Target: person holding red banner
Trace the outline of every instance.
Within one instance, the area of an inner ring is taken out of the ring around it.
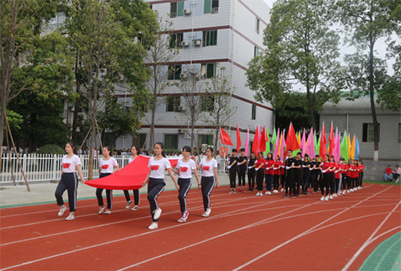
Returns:
[[[137,189],[133,190],[134,200],[134,207],[130,210],[138,210],[138,206],[140,201],[139,191],[140,190]],[[136,146],[132,146],[131,149],[131,156],[128,163],[130,163],[134,161],[138,156],[138,153],[140,149]],[[127,190],[123,190],[124,193],[126,198],[127,202],[126,208],[129,208],[131,206],[132,202],[130,198],[129,191]]]
[[[165,158],[164,148],[164,144],[161,142],[156,142],[154,145],[154,151],[155,157],[150,157],[148,164],[149,172],[145,180],[142,184],[142,186],[148,185],[148,200],[150,205],[150,209],[152,218],[152,224],[147,228],[151,230],[158,228],[158,223],[162,210],[158,205],[157,200],[158,196],[164,191],[166,185],[164,172],[167,170],[171,178],[175,184],[178,191],[180,188],[173,174],[169,160]]]
[[[182,150],[182,155],[183,157],[178,160],[177,165],[178,170],[172,169],[173,173],[179,174],[178,182],[179,188],[180,186],[178,196],[180,204],[180,209],[183,216],[177,221],[181,223],[186,221],[189,215],[189,213],[187,209],[186,200],[187,195],[192,184],[192,172],[194,172],[196,179],[198,183],[198,189],[201,185],[196,169],[197,167],[193,159],[189,157],[191,153],[191,148],[188,146],[184,146]]]
[[[238,173],[238,165],[239,159],[237,156],[237,149],[232,149],[232,155],[229,159],[229,164],[227,167],[227,168],[229,171],[230,189],[229,195],[230,194],[236,194],[236,177]]]
[[[256,175],[257,192],[256,196],[263,196],[263,188],[264,170],[266,162],[266,161],[267,160],[263,159],[263,154],[264,153],[260,152],[258,154],[258,158],[256,161],[256,165],[253,167],[255,167]]]
[[[197,168],[198,169],[202,168],[201,188],[202,192],[204,208],[205,211],[202,217],[209,217],[211,212],[210,203],[210,195],[212,191],[215,183],[217,188],[219,188],[219,182],[217,172],[217,161],[212,157],[213,153],[213,148],[209,147],[206,150],[206,157],[202,159]]]
[[[119,166],[115,158],[111,157],[111,150],[108,146],[104,146],[102,152],[103,157],[99,162],[99,178],[102,178],[110,175],[117,171],[119,168]],[[104,210],[104,215],[105,214],[111,214],[112,204],[112,199],[113,195],[112,194],[113,190],[106,189],[107,206],[107,210],[105,211],[105,207],[103,201],[102,193],[104,189],[102,188],[97,188],[96,190],[96,194],[98,202],[98,204],[100,207],[98,214],[102,214]]]
[[[267,190],[265,194],[268,195],[272,194],[271,193],[272,185],[273,181],[274,169],[274,162],[272,153],[268,153],[267,155],[265,169],[265,178],[266,188]]]

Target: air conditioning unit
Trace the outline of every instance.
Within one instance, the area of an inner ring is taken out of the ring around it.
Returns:
[[[179,106],[178,109],[181,113],[182,112],[186,111],[186,106]]]
[[[189,9],[183,9],[183,14],[186,15],[190,15],[191,14],[191,10]]]
[[[187,74],[185,73],[181,73],[180,75],[180,79],[187,79]]]
[[[193,44],[196,46],[200,46],[201,44],[201,40],[193,40]]]
[[[188,47],[189,46],[189,42],[187,41],[182,41],[181,44],[182,47]]]

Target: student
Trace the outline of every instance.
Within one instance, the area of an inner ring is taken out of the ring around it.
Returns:
[[[265,167],[265,178],[266,188],[267,190],[265,194],[268,195],[272,194],[271,193],[272,185],[273,181],[274,169],[274,162],[272,153],[268,153],[267,156]]]
[[[247,157],[245,155],[245,148],[242,148],[238,151],[240,151],[240,155],[238,158],[238,191],[240,192],[244,192],[245,180],[246,169],[247,165],[246,166],[247,161]]]
[[[307,189],[307,193],[311,193],[312,194],[314,193],[315,183],[315,170],[318,165],[317,161],[316,163],[313,159],[310,161],[309,174]],[[309,188],[310,186],[310,190]]]
[[[288,198],[286,197],[292,198],[294,194],[295,185],[294,180],[294,171],[295,159],[296,158],[292,157],[292,151],[290,148],[287,153],[288,153],[286,158],[284,162],[285,163],[286,175],[286,180],[287,184],[285,192],[284,198]]]
[[[357,164],[357,160],[353,160],[352,162],[351,171],[351,187],[352,187],[351,191],[356,191],[357,189],[357,180],[359,176]]]
[[[347,178],[346,174],[348,167],[347,163],[346,163],[344,158],[340,158],[342,159],[341,170],[342,187],[342,189],[341,194],[345,194],[347,190]]]
[[[388,166],[385,171],[384,177],[384,181],[387,182],[387,180],[391,180],[393,179],[392,168],[391,170],[391,165],[388,165]]]
[[[119,169],[119,167],[116,160],[112,157],[111,156],[111,152],[110,147],[106,146],[102,149],[102,153],[103,157],[99,162],[99,178],[102,178],[110,175],[115,172]],[[102,188],[97,188],[96,190],[96,194],[98,201],[98,205],[100,206],[99,213],[100,214],[102,214],[105,209],[105,207],[103,201],[102,193],[104,189]],[[103,213],[106,214],[111,214],[112,204],[112,190],[110,190],[106,189],[107,205],[107,210]]]
[[[253,191],[255,187],[255,179],[256,175],[255,166],[254,166],[256,162],[256,158],[255,153],[252,152],[250,156],[250,159],[248,159],[248,184],[249,188],[248,191]]]
[[[229,195],[230,194],[236,194],[236,178],[238,171],[238,164],[239,160],[237,156],[237,149],[232,149],[232,155],[229,159],[229,163],[227,167],[227,168],[229,171],[230,189]]]
[[[316,166],[314,170],[314,177],[315,181],[314,188],[314,192],[318,192],[319,191],[321,186],[321,182],[320,182],[322,178],[321,165],[320,159],[319,155],[315,155],[315,158],[314,163]]]
[[[329,161],[329,157],[327,153],[324,157],[324,162],[323,162],[320,164],[321,170],[323,174],[323,178],[320,181],[320,187],[322,196],[320,200],[323,201],[328,201],[330,192],[329,193],[330,174],[331,164]]]
[[[136,190],[133,190],[134,200],[134,207],[130,210],[138,210],[138,206],[140,202],[139,190],[138,189],[134,189]],[[129,163],[130,163],[135,160],[138,156],[138,154],[140,151],[140,149],[136,146],[135,145],[131,147],[131,155],[129,159]],[[129,208],[131,206],[132,202],[130,198],[129,191],[127,190],[123,190],[126,198],[127,202],[126,208]]]
[[[399,180],[398,179],[401,174],[401,169],[397,164],[396,167],[394,171],[391,173],[393,173],[393,177],[395,182],[398,183]],[[362,187],[362,182],[361,185]],[[362,172],[363,173],[363,169]],[[363,174],[362,175],[363,178]]]
[[[151,157],[148,164],[149,171],[147,176],[145,180],[142,184],[142,186],[148,185],[148,200],[150,205],[150,209],[153,223],[147,228],[151,230],[158,228],[158,223],[162,210],[158,205],[157,200],[158,196],[164,191],[165,187],[165,177],[164,173],[167,169],[171,178],[175,184],[178,191],[180,188],[173,174],[170,163],[165,157],[164,148],[164,144],[160,142],[154,143],[154,151],[155,157]]]
[[[351,193],[349,192],[353,191],[352,188],[352,182],[351,173],[352,159],[349,159],[346,169],[347,188],[347,193]]]
[[[309,161],[309,155],[307,154],[305,154],[304,159],[302,162],[302,193],[303,195],[307,195],[307,192],[309,188],[309,184],[310,170],[311,164]]]
[[[292,196],[298,197],[300,192],[301,181],[302,175],[302,156],[300,152],[298,152],[296,156],[293,169],[294,173],[293,175],[294,185],[294,195]]]
[[[281,171],[281,167],[282,163],[279,156],[277,156],[277,158],[275,162],[273,163],[274,167],[273,168],[274,172],[273,179],[273,193],[278,193],[279,177],[280,179]]]
[[[206,150],[206,157],[202,159],[196,169],[202,169],[201,187],[203,199],[204,209],[205,211],[202,217],[209,217],[211,212],[210,203],[210,195],[215,184],[218,189],[219,187],[219,182],[217,172],[217,161],[212,157],[213,153],[213,148],[209,147]]]
[[[328,171],[329,173],[329,187],[330,189],[329,196],[330,194],[329,199],[333,199],[334,194],[336,194],[335,182],[335,175],[336,165],[334,161],[334,156],[331,156],[329,159],[330,167]],[[338,195],[334,195],[336,196]]]
[[[358,185],[358,189],[362,189],[362,184],[364,169],[365,168],[362,161],[360,159],[358,162],[358,170],[359,174],[358,179],[359,180]]]
[[[66,189],[68,193],[68,200],[70,211],[69,216],[64,220],[71,220],[75,219],[74,214],[76,210],[77,193],[78,181],[76,172],[77,170],[81,180],[81,183],[85,183],[82,172],[80,167],[81,163],[79,158],[76,154],[76,150],[74,142],[68,142],[65,147],[65,150],[67,154],[63,156],[62,160],[62,164],[61,179],[57,187],[55,192],[55,196],[57,200],[57,205],[60,206],[60,210],[57,216],[62,216],[67,208],[64,204],[62,196]]]
[[[281,170],[280,168],[281,173],[280,182],[281,188],[281,192],[284,192],[282,191],[287,190],[286,185],[287,187],[286,176],[286,170],[284,161],[281,161]]]
[[[263,159],[263,153],[261,152],[258,153],[258,158],[256,161],[256,165],[254,165],[256,173],[256,178],[257,192],[256,196],[263,196],[263,188],[264,170],[266,162],[266,161],[267,160]]]
[[[192,172],[194,171],[196,179],[198,184],[199,189],[201,185],[197,172],[197,167],[194,160],[189,157],[191,153],[191,148],[188,146],[184,146],[182,150],[182,158],[179,158],[177,165],[178,170],[172,169],[174,173],[179,174],[178,184],[180,188],[179,189],[178,197],[180,204],[180,208],[182,216],[177,222],[186,222],[189,215],[189,213],[187,209],[186,200],[187,195],[191,187],[192,183]]]
[[[341,174],[342,170],[341,168],[342,164],[341,159],[338,161],[339,162],[335,164],[336,168],[334,174],[335,172],[335,190],[333,196],[334,197],[338,197],[336,196],[341,195]]]

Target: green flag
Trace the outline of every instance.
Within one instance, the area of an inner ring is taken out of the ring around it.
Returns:
[[[318,155],[320,152],[319,153],[320,149],[321,135],[320,133],[319,138],[317,144],[315,144],[315,150]]]
[[[340,145],[341,155],[341,157],[345,159],[346,162],[348,162],[348,146],[347,135],[346,130],[343,137],[343,138]]]
[[[275,127],[273,133],[272,144],[274,145],[277,139],[276,131]]]
[[[270,151],[270,144],[269,135],[269,131],[267,127],[266,126],[267,140],[266,145],[266,149],[264,153],[262,153],[266,156]]]

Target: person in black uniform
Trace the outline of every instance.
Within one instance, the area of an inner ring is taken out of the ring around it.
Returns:
[[[314,172],[317,166],[318,166],[313,159],[308,163],[310,163],[309,172],[309,177],[307,187],[307,191],[305,191],[313,194],[314,193],[315,181],[315,174]],[[309,189],[310,186],[310,191]]]
[[[238,191],[240,192],[244,192],[245,182],[245,177],[247,166],[247,156],[245,156],[245,148],[242,148],[238,151],[240,151],[240,155],[238,158]]]
[[[254,166],[256,162],[256,158],[255,153],[252,152],[250,156],[250,159],[248,159],[248,184],[249,188],[248,191],[253,191],[255,186],[255,167],[252,166]]]
[[[311,167],[311,163],[309,161],[309,155],[307,154],[305,154],[304,159],[302,162],[302,193],[303,195],[307,195],[307,192],[309,184],[309,168]]]
[[[317,155],[316,154],[314,163],[316,166],[314,171],[315,183],[314,192],[318,192],[316,191],[320,190],[320,180],[322,179],[322,175],[320,163],[319,159],[320,159],[319,155]]]
[[[232,150],[232,155],[229,159],[229,162],[227,167],[229,171],[230,187],[230,194],[236,194],[236,190],[235,192],[236,186],[236,178],[238,171],[238,165],[237,165],[239,160],[237,156],[237,150],[235,149]]]
[[[300,188],[302,175],[302,157],[300,152],[298,152],[295,159],[294,166],[294,188],[295,186],[294,195],[296,197],[298,197],[300,192]]]
[[[286,191],[284,196],[285,198],[288,197],[292,198],[292,196],[294,192],[294,170],[293,168],[295,163],[295,159],[296,158],[292,157],[292,151],[291,149],[287,152],[288,154],[284,162],[285,163],[286,175]]]

